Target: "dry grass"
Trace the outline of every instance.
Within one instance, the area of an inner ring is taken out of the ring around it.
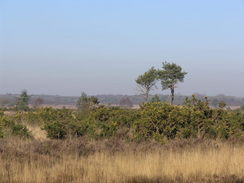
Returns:
[[[42,130],[40,126],[34,125],[29,125],[27,124],[26,126],[27,128],[30,132],[33,137],[34,138],[38,140],[46,140],[47,138],[46,132],[43,130]]]
[[[135,144],[121,148],[119,143],[103,142],[99,145],[94,142],[90,143],[78,141],[49,141],[43,142],[35,141],[23,141],[14,139],[10,140],[1,141],[0,146],[0,182],[7,183],[104,183],[133,183],[160,182],[164,183],[187,182],[227,182],[240,183],[244,182],[244,143],[232,145],[228,143],[213,142],[209,143],[204,143],[189,145],[185,142],[180,145],[162,146],[144,145],[142,149],[141,145],[135,146]],[[113,144],[117,145],[121,149],[111,151]],[[94,149],[95,146],[100,146],[100,149]],[[82,154],[82,151],[90,152]]]

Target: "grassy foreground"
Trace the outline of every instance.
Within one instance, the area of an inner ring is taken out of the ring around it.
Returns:
[[[233,144],[228,142],[208,141],[199,141],[191,140],[176,142],[172,142],[167,145],[161,145],[152,143],[144,144],[126,144],[118,140],[112,141],[89,142],[83,139],[55,140],[38,141],[34,140],[5,139],[0,141],[0,182],[7,183],[106,183],[133,183],[160,182],[165,183],[200,182],[217,182],[240,183],[244,182],[244,146],[243,142]]]

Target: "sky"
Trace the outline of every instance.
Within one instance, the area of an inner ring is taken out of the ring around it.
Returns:
[[[19,93],[24,89],[33,94],[43,94],[77,96],[83,91],[91,95],[100,94],[139,94],[135,81],[138,76],[153,66],[160,69],[164,61],[173,62],[181,66],[188,74],[185,79],[184,83],[179,84],[176,93],[189,96],[193,93],[200,93],[206,95],[214,95],[221,94],[244,97],[244,0],[206,0],[202,1],[190,0],[102,0],[25,0],[0,0],[0,93]],[[169,91],[161,91],[160,83],[153,93],[167,94]]]

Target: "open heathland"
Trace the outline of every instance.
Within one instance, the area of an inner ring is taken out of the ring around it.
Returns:
[[[229,110],[223,107],[215,108],[209,107],[208,100],[199,100],[195,97],[186,99],[185,104],[180,106],[159,102],[150,102],[142,104],[138,109],[111,107],[92,105],[90,100],[77,109],[64,109],[42,108],[30,109],[26,111],[1,111],[0,116],[0,182],[15,183],[100,183],[186,183],[194,182],[205,183],[217,182],[236,183],[244,183],[244,113],[240,110]]]

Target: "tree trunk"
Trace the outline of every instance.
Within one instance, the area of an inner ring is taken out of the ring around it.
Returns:
[[[145,101],[148,102],[149,94],[149,90],[147,90],[145,94]]]
[[[174,88],[175,87],[171,88],[171,105],[173,105],[174,99]]]

